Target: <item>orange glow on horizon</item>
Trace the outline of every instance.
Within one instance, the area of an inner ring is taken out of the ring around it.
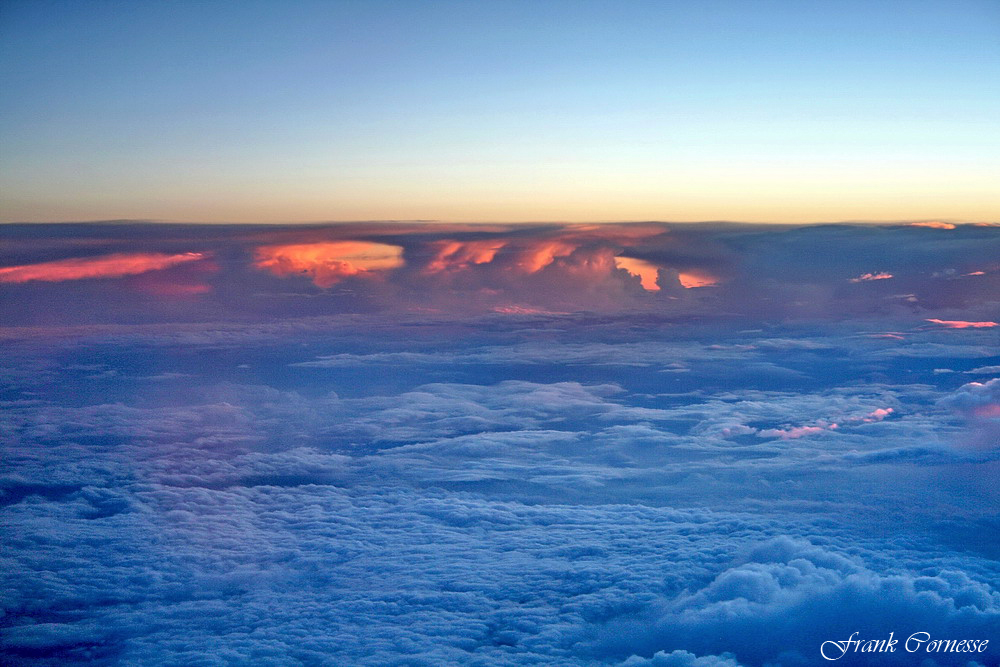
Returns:
[[[0,283],[23,283],[31,281],[57,282],[86,279],[115,278],[165,269],[180,264],[205,259],[205,253],[193,253],[178,254],[150,253],[121,253],[89,258],[75,258],[8,267],[0,267]]]
[[[952,230],[956,228],[955,224],[936,221],[929,221],[925,222],[917,222],[909,223],[909,226],[930,228],[948,230]]]
[[[644,260],[628,257],[619,257],[614,258],[616,268],[625,270],[631,275],[639,277],[641,285],[646,291],[659,291],[660,287],[657,283],[659,268],[651,263]]]
[[[954,329],[977,328],[990,328],[998,326],[998,323],[990,321],[982,321],[978,322],[966,321],[958,321],[935,319],[926,319],[926,321],[944,326],[944,327]]]
[[[350,276],[371,276],[402,266],[404,262],[402,255],[403,249],[399,246],[363,241],[339,241],[258,247],[255,252],[255,266],[279,276],[304,274],[310,277],[317,286],[327,288]]]

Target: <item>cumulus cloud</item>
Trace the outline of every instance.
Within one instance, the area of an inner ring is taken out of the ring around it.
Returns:
[[[816,648],[825,641],[842,641],[861,628],[864,639],[887,639],[891,631],[902,643],[913,632],[927,632],[934,638],[987,637],[1000,621],[1000,593],[973,581],[960,571],[943,570],[918,576],[876,574],[858,561],[803,541],[780,537],[755,547],[743,560],[719,574],[701,588],[658,603],[641,619],[619,618],[610,623],[606,636],[594,643],[598,650],[621,651],[629,644],[653,647],[683,645],[705,652],[731,645],[733,635],[741,638],[736,657],[751,664],[816,665]],[[974,654],[916,656],[904,649],[878,654],[878,664],[913,664],[915,658],[936,658],[944,664],[964,665]],[[866,656],[845,656],[849,664],[865,664]]]

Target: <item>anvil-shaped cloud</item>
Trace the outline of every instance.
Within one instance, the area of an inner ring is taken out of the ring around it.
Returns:
[[[402,247],[363,241],[341,241],[267,246],[257,248],[255,254],[255,266],[279,276],[303,274],[309,276],[318,287],[330,287],[351,276],[373,276],[403,265]]]
[[[120,253],[93,257],[71,258],[20,265],[0,267],[0,283],[24,283],[33,281],[52,282],[61,282],[75,280],[109,278],[117,278],[165,269],[183,263],[205,259],[205,253],[189,252],[177,254],[151,253]]]

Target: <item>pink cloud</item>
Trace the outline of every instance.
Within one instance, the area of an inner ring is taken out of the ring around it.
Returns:
[[[839,427],[835,422],[831,424],[820,426],[805,426],[793,427],[786,429],[772,429],[762,430],[757,433],[761,437],[777,437],[784,440],[801,438],[810,435],[818,434],[828,430],[834,430]]]
[[[977,418],[986,419],[996,418],[1000,417],[1000,403],[994,403],[977,407],[972,411],[972,415]]]
[[[954,329],[977,328],[990,328],[998,326],[998,323],[990,321],[972,321],[952,320],[930,319],[926,319],[926,321],[944,326],[946,328]]]
[[[473,265],[492,262],[498,252],[507,245],[508,241],[501,239],[486,239],[488,240],[462,241],[446,240],[432,244],[436,254],[423,270],[428,273],[435,273],[465,269]]]
[[[371,276],[403,265],[402,248],[398,246],[364,241],[335,241],[314,243],[267,246],[260,246],[255,253],[255,266],[279,276],[299,275],[304,274],[310,277],[317,286],[327,288],[350,276]]]
[[[860,419],[860,421],[867,423],[877,422],[881,421],[889,416],[894,412],[894,408],[878,408]]]
[[[909,226],[948,230],[952,230],[956,228],[955,224],[937,221],[927,221],[925,222],[917,222],[909,223]]]
[[[206,258],[205,253],[191,253],[175,254],[153,253],[121,253],[89,258],[75,258],[7,267],[0,267],[0,283],[23,283],[32,281],[57,282],[86,279],[115,278],[165,269],[183,263],[198,261]]]
[[[865,273],[855,278],[849,279],[849,282],[854,283],[869,281],[874,281],[890,279],[894,277],[893,274],[885,272],[880,272],[876,273]]]

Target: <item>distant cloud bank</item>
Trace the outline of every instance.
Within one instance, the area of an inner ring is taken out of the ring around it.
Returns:
[[[26,304],[48,304],[80,322],[200,320],[309,315],[350,312],[435,312],[439,314],[577,312],[642,312],[671,316],[730,316],[758,319],[808,318],[834,320],[863,316],[910,316],[949,328],[988,327],[996,321],[996,294],[1000,293],[1000,227],[932,223],[782,227],[744,224],[466,225],[422,223],[362,223],[324,226],[8,225],[1,230],[9,250],[0,277],[11,310],[8,323],[32,324],[44,320]]]

